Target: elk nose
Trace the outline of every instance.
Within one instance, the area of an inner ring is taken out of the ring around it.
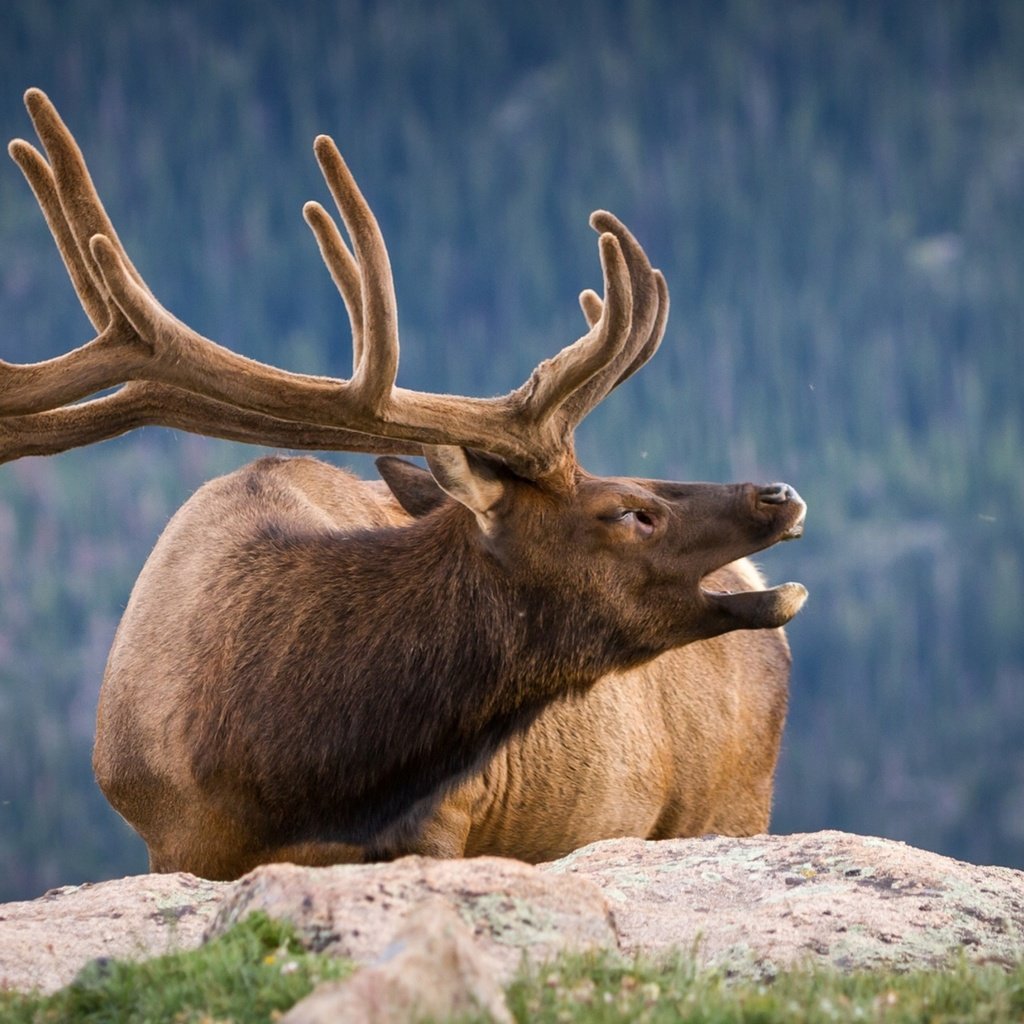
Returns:
[[[758,501],[767,504],[784,504],[794,501],[801,501],[800,496],[794,488],[785,483],[778,482],[761,487],[758,493]]]
[[[767,508],[764,513],[790,523],[780,536],[779,540],[790,540],[802,536],[806,509],[806,505],[794,488],[785,483],[775,483],[758,488],[758,503],[763,506],[777,506],[778,512],[768,512]]]

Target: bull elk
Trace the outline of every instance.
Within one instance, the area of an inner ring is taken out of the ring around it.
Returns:
[[[354,359],[349,380],[295,374],[242,357],[197,334],[162,308],[134,268],[103,209],[77,145],[43,92],[30,89],[25,101],[47,156],[18,139],[9,148],[34,191],[97,337],[78,349],[33,365],[0,364],[0,460],[64,451],[150,424],[285,448],[377,452],[384,482],[366,482],[309,457],[267,458],[203,486],[171,520],[140,575],[114,640],[99,700],[94,766],[102,790],[148,845],[152,868],[228,879],[274,859],[316,864],[416,851],[450,856],[491,852],[542,860],[601,836],[753,832],[765,828],[786,697],[789,653],[780,628],[802,607],[807,591],[795,582],[768,589],[745,557],[801,533],[806,505],[786,483],[727,485],[593,477],[575,461],[573,431],[588,412],[655,354],[669,311],[666,283],[629,231],[609,212],[594,213],[605,293],[580,296],[588,330],[504,397],[482,399],[408,391],[395,385],[399,347],[390,262],[376,220],[331,139],[321,135],[313,149],[349,234],[351,250],[331,216],[316,202],[303,210],[352,320]],[[429,473],[394,456],[423,455]]]

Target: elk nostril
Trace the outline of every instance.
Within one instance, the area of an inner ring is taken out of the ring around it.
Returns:
[[[761,488],[758,495],[759,501],[769,504],[784,504],[796,498],[797,494],[794,488],[785,483],[774,483]]]

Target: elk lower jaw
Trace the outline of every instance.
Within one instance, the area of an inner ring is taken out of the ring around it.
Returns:
[[[701,589],[702,597],[708,609],[721,625],[720,633],[738,629],[755,629],[778,628],[787,624],[802,608],[808,596],[808,591],[803,585],[795,582],[787,582],[766,590],[723,592]]]

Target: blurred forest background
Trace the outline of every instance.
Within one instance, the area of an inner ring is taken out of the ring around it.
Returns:
[[[589,211],[606,206],[630,225],[670,283],[673,316],[657,359],[595,412],[580,431],[581,457],[592,471],[689,479],[788,479],[810,503],[807,537],[762,557],[770,578],[803,580],[812,598],[789,630],[795,656],[791,711],[778,778],[774,831],[844,829],[893,837],[965,859],[1024,867],[1024,10],[1021,0],[700,0],[450,0],[293,0],[12,0],[0,11],[0,136],[30,135],[20,95],[31,84],[47,90],[78,138],[123,241],[158,297],[184,321],[234,349],[300,371],[348,373],[348,321],[299,211],[307,198],[327,199],[310,147],[318,131],[334,135],[381,221],[395,269],[403,338],[401,384],[489,395],[515,387],[536,363],[584,330],[575,295],[601,281]],[[134,578],[171,512],[203,481],[254,456],[254,450],[153,429],[94,448],[0,467],[0,900],[33,897],[50,886],[145,870],[144,848],[96,789],[89,766],[95,704],[106,653]],[[12,163],[0,171],[0,357],[29,362],[55,355],[92,336],[27,187]]]

